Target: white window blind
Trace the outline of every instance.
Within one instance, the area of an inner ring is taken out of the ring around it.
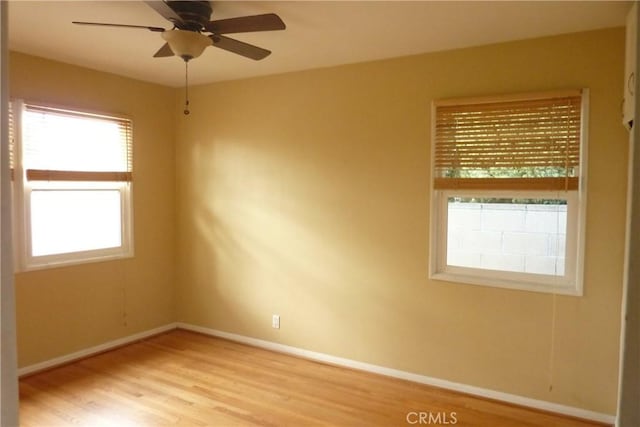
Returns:
[[[558,93],[524,96],[520,98],[501,99],[449,100],[435,103],[435,122],[434,189],[494,189],[517,190],[574,190],[578,188],[579,179],[582,102],[581,90]]]
[[[9,103],[8,110],[8,116],[9,152],[9,164],[12,180],[14,173],[16,159],[15,158],[15,144],[14,121],[13,109],[11,103]]]
[[[23,163],[27,181],[132,181],[132,126],[130,120],[68,111],[59,109],[30,105],[25,105],[22,120]]]

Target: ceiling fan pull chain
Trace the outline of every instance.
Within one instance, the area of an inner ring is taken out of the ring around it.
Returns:
[[[183,112],[186,116],[190,114],[189,107],[189,96],[188,69],[188,61],[185,60],[185,108]]]

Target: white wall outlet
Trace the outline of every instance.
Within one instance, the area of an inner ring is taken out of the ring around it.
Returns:
[[[276,314],[275,313],[272,317],[272,328],[279,329],[280,327],[280,316]]]

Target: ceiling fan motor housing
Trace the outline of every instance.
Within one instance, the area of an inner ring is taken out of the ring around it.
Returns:
[[[181,23],[174,23],[180,30],[194,31],[198,32],[203,30],[210,19],[212,12],[212,8],[210,2],[205,0],[199,1],[169,0],[165,2],[182,18],[183,22]]]

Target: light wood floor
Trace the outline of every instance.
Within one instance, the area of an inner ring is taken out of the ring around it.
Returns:
[[[177,330],[45,372],[20,379],[20,411],[21,425],[38,427],[49,426],[210,426],[402,426],[419,425],[420,413],[424,413],[422,425],[482,426],[589,426],[600,425],[478,398],[404,381],[322,364],[182,330]]]

